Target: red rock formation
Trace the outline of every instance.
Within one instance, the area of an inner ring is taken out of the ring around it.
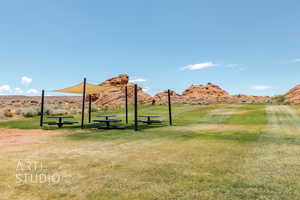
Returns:
[[[162,91],[164,92],[157,93],[153,98],[156,104],[166,104],[168,101],[168,91]],[[174,91],[170,91],[170,95],[172,100],[172,103],[182,103],[182,99],[181,95],[178,94]]]
[[[171,95],[173,103],[196,104],[219,103],[265,103],[269,102],[271,98],[267,96],[261,96],[241,95],[243,94],[235,95],[231,95],[229,94],[218,86],[211,83],[206,84],[208,85],[193,85],[184,91],[182,95],[180,95],[173,91]],[[155,95],[153,98],[155,99],[156,103],[163,104],[167,102],[167,91],[165,91]]]
[[[288,99],[289,103],[294,104],[300,104],[300,85],[298,85],[296,86],[287,92],[284,96]]]
[[[129,83],[129,78],[127,74],[120,74],[119,76],[111,78],[99,84],[101,86],[115,86],[120,87],[124,86]]]
[[[247,95],[239,94],[237,95],[233,95],[232,97],[232,101],[235,103],[267,103],[269,102],[271,98],[268,96],[257,96]]]
[[[123,106],[125,102],[125,88],[127,84],[128,90],[128,97],[130,102],[133,102],[134,92],[134,85],[129,83],[129,79],[128,75],[124,74],[122,74],[118,76],[117,77],[111,78],[98,85],[103,86],[114,86],[112,88],[102,92],[93,95],[94,102],[97,107],[104,107],[111,108]],[[146,93],[139,86],[138,91],[138,98],[140,103],[147,104],[151,104],[153,100],[151,96]]]
[[[232,98],[225,90],[223,90],[218,86],[211,83],[206,84],[208,85],[193,85],[191,86],[183,92],[182,97],[184,100],[185,101],[189,102],[190,101],[194,102],[198,102],[217,103],[221,103],[230,102]]]

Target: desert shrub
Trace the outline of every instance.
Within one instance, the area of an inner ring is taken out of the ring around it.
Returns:
[[[159,101],[155,104],[158,105],[166,105],[166,101]]]
[[[98,108],[94,107],[92,107],[91,110],[91,112],[98,112]]]
[[[70,114],[77,114],[81,113],[81,110],[79,109],[71,109]]]
[[[44,113],[45,115],[49,115],[53,113],[53,111],[52,107],[45,107],[44,109]],[[40,112],[39,113],[40,115]]]
[[[276,96],[272,97],[271,102],[275,104],[288,104],[288,101],[285,96],[281,95]]]
[[[34,117],[39,115],[40,113],[40,112],[39,108],[29,107],[30,108],[25,108],[22,110],[22,114],[23,116],[28,118],[30,117]]]
[[[8,110],[4,110],[4,116],[7,117],[13,117],[13,114],[10,109],[6,109]]]
[[[104,107],[100,109],[103,111],[106,112],[110,109],[108,107]]]
[[[16,115],[21,115],[22,113],[22,109],[17,109],[15,112]]]

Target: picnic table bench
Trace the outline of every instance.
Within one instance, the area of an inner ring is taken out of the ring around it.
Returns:
[[[79,122],[69,121],[64,121],[64,119],[69,119],[74,117],[71,116],[50,116],[46,118],[53,119],[58,119],[58,121],[57,122],[53,121],[43,122],[43,124],[52,125],[56,125],[60,128],[61,128],[65,125],[71,125],[76,124]]]

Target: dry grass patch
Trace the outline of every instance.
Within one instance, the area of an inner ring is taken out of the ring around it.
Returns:
[[[238,111],[238,109],[242,107],[242,105],[229,105],[214,109],[211,111],[204,117],[199,121],[205,123],[222,123],[226,121],[227,120]]]
[[[229,146],[221,141],[213,141],[207,140],[199,141],[195,140],[183,141],[167,141],[153,140],[149,141],[145,140],[126,142],[73,142],[55,140],[55,144],[35,145],[30,148],[26,147],[12,149],[7,152],[7,156],[17,155],[1,168],[6,167],[6,174],[5,179],[12,187],[4,194],[11,199],[21,199],[25,197],[29,199],[121,199],[209,199],[214,198],[221,199],[223,195],[222,192],[217,192],[212,189],[218,187],[220,191],[226,191],[226,185],[222,186],[222,182],[225,181],[223,175],[228,173],[232,174],[238,166],[244,150],[242,145]],[[34,184],[16,185],[14,177],[15,169],[15,165],[19,159],[42,160],[49,174],[58,174],[64,178],[59,184],[50,185],[44,184]],[[33,154],[28,152],[29,149],[38,151]],[[41,148],[42,146],[44,150],[37,150]]]
[[[195,125],[172,127],[171,130],[176,131],[203,131],[208,132],[206,131],[213,132],[220,132],[225,131],[223,132],[234,131],[245,131],[249,132],[250,131],[255,131],[260,130],[264,127],[259,125],[255,126],[251,126],[251,127],[244,125],[236,125],[218,124],[197,124]]]

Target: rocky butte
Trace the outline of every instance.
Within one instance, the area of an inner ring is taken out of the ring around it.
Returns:
[[[128,75],[124,74],[109,79],[99,84],[101,86],[114,86],[112,88],[96,94],[92,95],[92,97],[94,104],[98,107],[102,107],[111,108],[118,107],[124,105],[125,93],[125,88],[127,85],[128,89],[128,97],[129,101],[133,102],[134,94],[134,85],[130,83],[129,84],[129,79]],[[149,94],[145,93],[141,87],[138,87],[138,98],[140,103],[145,104],[151,104],[153,99]]]
[[[300,104],[300,85],[298,85],[296,86],[290,90],[284,95],[287,100],[288,98],[289,103],[294,104]]]
[[[218,86],[211,83],[206,84],[208,85],[193,85],[188,88],[181,94],[176,93],[175,91],[171,91],[172,102],[182,104],[201,104],[224,103],[267,103],[270,99],[270,97],[264,96],[259,96],[241,95],[243,94],[235,95],[231,95],[227,92]],[[109,108],[122,106],[124,103],[125,94],[124,91],[127,84],[128,89],[128,93],[129,101],[133,101],[134,89],[134,85],[129,82],[129,77],[125,73],[120,75],[109,79],[99,84],[101,86],[115,86],[110,89],[93,95],[93,101],[97,107],[105,107]],[[138,89],[138,98],[140,103],[147,104],[167,104],[167,91],[160,92],[153,96],[153,97],[143,91],[143,90],[140,86]]]

